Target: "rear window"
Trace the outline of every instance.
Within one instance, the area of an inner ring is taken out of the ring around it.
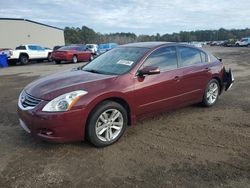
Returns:
[[[59,48],[59,50],[74,50],[78,47],[74,46],[66,46]]]
[[[24,46],[19,46],[15,48],[17,49],[15,50],[26,50],[26,47]]]

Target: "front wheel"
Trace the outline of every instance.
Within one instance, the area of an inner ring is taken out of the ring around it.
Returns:
[[[20,55],[19,60],[22,65],[28,64],[29,60],[28,56],[26,55]]]
[[[78,60],[76,55],[74,55],[72,59],[73,64],[74,63],[77,63],[78,61]]]
[[[219,96],[220,88],[219,82],[215,79],[211,79],[207,85],[203,99],[202,104],[207,107],[213,106],[216,102],[217,101]]]
[[[97,106],[97,107],[91,115],[87,126],[87,134],[89,141],[93,144],[98,147],[104,147],[112,144],[116,142],[123,134],[126,128],[128,120],[127,116],[127,112],[124,108],[123,106],[118,103],[111,101],[106,101]]]

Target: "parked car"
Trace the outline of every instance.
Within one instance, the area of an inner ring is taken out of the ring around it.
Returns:
[[[8,59],[10,61],[15,62],[19,61],[22,64],[26,64],[31,60],[47,60],[51,61],[51,54],[52,50],[48,49],[46,49],[38,45],[32,44],[29,44],[25,45],[21,45],[15,48],[17,49],[13,50],[10,50],[10,55]]]
[[[121,46],[111,50],[98,57],[83,67],[65,72],[59,73],[41,78],[33,82],[24,88],[20,95],[18,105],[18,112],[20,120],[20,125],[29,133],[44,140],[55,142],[63,142],[84,140],[86,136],[89,141],[98,147],[107,146],[117,141],[123,134],[127,125],[135,124],[136,120],[140,117],[144,117],[153,114],[196,103],[201,103],[207,107],[213,106],[217,101],[223,90],[227,90],[231,87],[234,80],[233,75],[231,71],[226,71],[221,61],[214,56],[200,48],[177,43],[153,42],[147,42],[143,43],[134,43]]]
[[[250,46],[250,37],[246,37],[244,38],[240,39],[242,40],[236,41],[235,46],[239,47],[240,46]]]
[[[210,43],[210,46],[221,46],[222,45],[224,41],[214,41]]]
[[[69,45],[71,46],[66,46],[62,47],[57,50],[52,52],[52,59],[58,64],[62,62],[60,61],[66,61],[76,63],[80,61],[89,61],[93,60],[93,54],[87,49],[85,45]]]
[[[98,45],[96,44],[86,44],[87,49],[89,49],[92,53],[92,54],[96,55],[98,50]]]
[[[118,44],[114,43],[108,43],[104,44],[99,44],[98,48],[98,52],[96,53],[100,54],[104,53],[118,46]]]
[[[189,44],[199,48],[202,48],[202,42],[201,42],[194,41]]]
[[[64,46],[54,46],[53,49],[53,51],[55,51],[61,48],[62,47]]]
[[[235,46],[236,40],[234,39],[228,39],[230,40],[225,40],[222,44],[222,46],[227,47],[231,47]]]

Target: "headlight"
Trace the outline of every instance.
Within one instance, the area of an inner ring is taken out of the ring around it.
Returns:
[[[88,93],[87,91],[79,90],[78,91],[74,91],[69,93],[64,94],[52,100],[47,104],[45,106],[42,110],[42,111],[49,112],[54,112],[67,111],[71,109],[72,107],[77,101],[80,97]]]

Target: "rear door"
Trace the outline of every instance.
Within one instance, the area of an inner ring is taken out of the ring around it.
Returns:
[[[152,66],[157,67],[161,70],[160,74],[150,75],[143,77],[136,76],[134,79],[135,89],[134,95],[135,99],[134,101],[137,107],[137,115],[142,115],[158,111],[169,109],[174,107],[178,104],[179,100],[178,100],[180,93],[180,88],[179,81],[181,74],[181,70],[177,69],[177,58],[176,47],[161,47],[150,54],[143,64],[140,69],[147,66]]]
[[[39,54],[37,48],[37,46],[35,45],[30,45],[26,46],[28,47],[27,51],[28,50],[29,59],[38,59],[39,58]]]
[[[90,52],[89,51],[85,51],[87,50],[85,46],[80,46],[76,48],[78,55],[78,60],[81,61],[88,61],[90,56]]]
[[[39,59],[46,59],[48,56],[48,54],[46,50],[40,46],[36,46],[37,50],[37,52]]]
[[[196,48],[185,46],[178,46],[178,54],[180,65],[179,63],[180,68],[182,71],[182,77],[180,83],[182,95],[183,97],[181,98],[182,102],[189,102],[191,103],[195,101],[201,101],[204,93],[205,88],[208,82],[211,78],[211,72],[210,74],[211,69],[209,64],[207,55],[202,51]]]

